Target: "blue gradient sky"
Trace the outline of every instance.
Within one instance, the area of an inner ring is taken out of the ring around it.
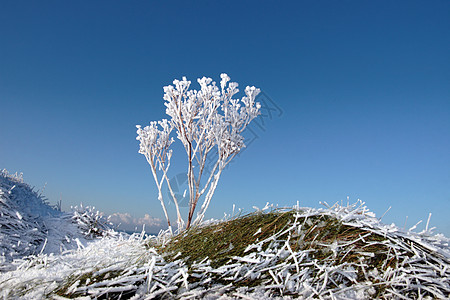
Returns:
[[[151,174],[144,157],[138,153],[135,126],[165,117],[162,87],[185,75],[194,83],[196,78],[205,75],[220,81],[219,73],[226,72],[243,87],[248,84],[260,87],[284,111],[281,116],[267,121],[258,138],[224,174],[209,210],[209,217],[220,217],[231,210],[232,203],[250,212],[253,205],[262,207],[267,202],[293,206],[298,200],[302,206],[319,206],[319,201],[362,200],[379,215],[392,208],[382,220],[403,226],[407,215],[409,227],[433,213],[431,224],[450,237],[450,1],[172,1],[165,3],[158,1],[71,1],[0,1],[0,168],[22,172],[27,182],[41,189],[47,181],[45,192],[51,203],[62,198],[63,208],[83,202],[107,213],[127,212],[139,219],[146,214],[159,218],[163,216]],[[171,175],[184,172],[184,153],[177,147]]]

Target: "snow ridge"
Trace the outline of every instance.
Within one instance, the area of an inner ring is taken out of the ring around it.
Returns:
[[[55,217],[60,214],[45,203],[43,198],[36,193],[31,187],[24,183],[21,175],[9,175],[7,171],[3,169],[0,173],[0,259],[3,268],[3,263],[21,257],[39,253],[47,237],[45,233],[47,229],[46,225],[42,216]]]
[[[101,235],[114,234],[110,230],[105,219],[90,207],[75,207],[73,212],[65,213],[49,205],[44,197],[23,181],[22,174],[10,174],[4,169],[0,174],[0,271],[7,271],[14,267],[11,262],[28,256],[42,254],[61,253],[67,250],[79,248],[86,243],[88,239]]]

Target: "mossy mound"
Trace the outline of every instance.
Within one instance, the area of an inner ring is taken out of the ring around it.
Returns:
[[[374,287],[369,294],[374,297],[381,297],[386,288],[386,284],[381,284],[380,279],[375,276],[369,277],[368,272],[380,274],[397,267],[400,260],[406,260],[413,256],[412,251],[403,253],[402,257],[392,255],[389,245],[390,241],[387,237],[369,230],[345,224],[334,216],[325,214],[307,215],[302,216],[302,211],[290,210],[286,211],[274,211],[267,213],[254,213],[212,225],[195,227],[173,238],[163,246],[157,247],[167,261],[183,260],[189,267],[189,272],[196,273],[198,263],[207,261],[212,268],[222,268],[227,265],[232,265],[241,257],[251,256],[258,253],[271,252],[271,248],[276,250],[280,256],[276,264],[290,263],[292,273],[303,268],[307,269],[311,277],[322,276],[320,265],[329,269],[343,267],[347,269],[353,269],[348,276],[342,275],[335,281],[324,282],[323,286],[332,289],[340,288],[341,284],[347,285],[361,281],[373,282]],[[252,278],[233,278],[233,286],[248,287],[255,287],[262,284],[267,285],[273,284],[273,277],[269,271],[275,268],[262,271]],[[226,284],[230,281],[222,274],[218,273],[214,276],[214,282]],[[273,294],[278,296],[285,295],[296,296],[295,292],[283,288]],[[303,260],[295,262],[296,253],[304,253]],[[194,276],[190,282],[197,282],[198,276]],[[316,264],[316,269],[310,267]]]
[[[292,251],[310,251],[311,255],[321,260],[333,257],[333,260],[344,261],[348,263],[358,261],[360,252],[373,253],[373,260],[370,265],[386,268],[397,263],[394,259],[384,263],[388,249],[386,245],[387,238],[367,230],[343,224],[337,218],[326,215],[317,215],[309,217],[302,217],[295,219],[296,211],[274,211],[267,213],[254,213],[208,226],[194,227],[174,237],[166,245],[158,247],[161,252],[165,253],[165,258],[170,261],[177,259],[184,259],[190,267],[193,262],[200,262],[207,258],[211,260],[211,266],[216,268],[229,262],[234,257],[249,254],[245,251],[249,245],[261,243],[261,250],[266,250],[275,235],[278,242],[285,241],[289,238],[289,245]],[[291,227],[295,220],[300,226]],[[333,251],[333,247],[340,247],[339,251]],[[290,225],[292,230],[286,230]],[[259,250],[254,248],[253,251]]]
[[[345,207],[337,205],[324,209],[298,208],[255,213],[194,227],[174,236],[167,233],[145,239],[143,235],[135,235],[127,239],[102,239],[77,253],[65,256],[39,258],[46,264],[36,262],[9,276],[3,284],[0,277],[0,287],[10,289],[4,296],[52,298],[64,297],[68,298],[87,297],[101,299],[204,299],[292,299],[446,299],[450,297],[450,256],[449,239],[426,231],[419,233],[404,231],[392,225],[383,224],[360,203]],[[44,274],[61,272],[57,281],[53,275],[46,282]],[[40,294],[30,286],[39,277]]]

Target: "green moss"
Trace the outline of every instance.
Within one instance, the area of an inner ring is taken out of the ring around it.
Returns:
[[[287,212],[272,212],[265,214],[252,214],[237,218],[229,221],[203,227],[194,227],[174,238],[159,250],[166,254],[165,258],[170,261],[180,253],[182,258],[184,258],[189,266],[194,262],[199,262],[209,257],[212,267],[217,267],[226,263],[234,256],[243,256],[247,246],[256,242],[266,239],[284,228],[293,221],[293,211]],[[259,233],[255,234],[260,227],[262,229]]]
[[[164,254],[166,260],[171,261],[175,259],[184,259],[189,267],[195,262],[199,262],[207,259],[211,260],[211,266],[215,268],[228,263],[233,256],[245,256],[244,250],[250,245],[268,238],[281,231],[294,222],[296,211],[274,211],[264,214],[258,213],[246,215],[229,221],[202,227],[194,227],[173,238],[163,247],[158,248],[160,252]],[[318,215],[306,218],[301,218],[297,221],[302,225],[300,233],[291,232],[290,245],[293,251],[309,250],[314,249],[310,257],[322,260],[332,260],[338,263],[346,262],[351,263],[357,263],[362,255],[358,252],[372,252],[374,257],[364,257],[366,263],[380,270],[396,264],[395,260],[387,261],[388,247],[382,243],[386,238],[363,229],[345,225],[335,218],[325,215]],[[349,246],[341,246],[335,254],[330,247],[333,243],[339,246],[357,240]],[[264,251],[268,246],[269,242],[262,246]],[[286,239],[288,234],[286,233],[280,240]]]

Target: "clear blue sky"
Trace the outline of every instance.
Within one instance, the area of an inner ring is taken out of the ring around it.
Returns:
[[[138,153],[135,126],[165,117],[162,87],[183,76],[194,82],[196,78],[205,75],[220,81],[219,73],[226,72],[243,87],[250,84],[259,87],[284,111],[282,115],[267,121],[259,137],[224,174],[209,210],[209,217],[220,217],[231,209],[233,203],[249,211],[253,205],[262,207],[267,202],[292,206],[299,200],[302,206],[319,206],[319,201],[362,200],[380,216],[390,205],[393,208],[382,220],[403,226],[407,215],[409,227],[432,212],[431,224],[450,237],[450,1],[349,1],[145,1],[0,1],[0,168],[22,172],[27,182],[41,189],[47,181],[45,192],[51,203],[62,198],[64,208],[83,202],[109,214],[119,212],[141,217],[146,213],[154,217],[163,216],[149,168],[143,156]],[[184,171],[183,152],[174,158],[171,176]]]

